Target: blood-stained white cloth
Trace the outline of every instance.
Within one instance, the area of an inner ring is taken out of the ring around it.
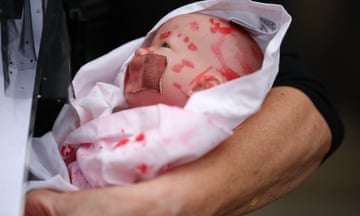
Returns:
[[[271,87],[278,72],[280,45],[291,21],[291,17],[281,5],[260,3],[248,0],[206,0],[189,4],[172,11],[162,18],[147,35],[124,44],[105,55],[86,64],[78,71],[69,90],[69,104],[64,106],[57,119],[52,130],[43,136],[33,139],[29,166],[31,173],[38,178],[28,181],[27,190],[38,188],[50,188],[62,191],[68,191],[91,187],[101,187],[109,185],[126,185],[153,178],[172,168],[198,159],[213,149],[232,134],[232,129],[258,110]],[[126,65],[138,47],[146,46],[160,25],[174,16],[194,12],[204,13],[233,21],[248,30],[259,44],[264,54],[263,64],[259,70],[251,74],[227,82],[216,87],[193,94],[183,108],[159,104],[150,106],[128,109],[123,93],[123,84]]]

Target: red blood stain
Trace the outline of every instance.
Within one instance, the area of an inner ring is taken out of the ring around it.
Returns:
[[[240,77],[240,75],[232,69],[226,65],[225,60],[222,54],[221,49],[225,40],[226,36],[224,35],[215,43],[211,45],[211,47],[213,51],[220,63],[222,67],[221,68],[220,73],[224,76],[226,80],[231,80]]]
[[[180,73],[183,68],[186,67],[194,68],[194,67],[193,63],[188,60],[184,60],[183,58],[182,62],[177,64],[173,65],[172,70],[177,73]]]
[[[180,93],[186,96],[187,97],[188,97],[192,94],[188,94],[182,90],[182,85],[178,83],[174,82],[176,83],[173,83],[173,86],[180,91]]]
[[[213,18],[209,18],[211,19],[209,20],[212,25],[212,27],[210,27],[210,31],[213,33],[217,33],[218,32],[224,34],[228,34],[232,33],[234,29],[233,27],[225,26],[222,27],[220,22],[216,22]]]
[[[70,171],[69,174],[69,180],[72,185],[73,182],[72,177],[72,173]]]
[[[199,24],[195,21],[194,21],[190,23],[190,26],[191,30],[196,31],[200,30],[199,29]]]
[[[145,174],[148,170],[148,166],[144,163],[139,164],[136,168],[136,169],[140,171],[141,174]]]
[[[170,37],[171,36],[171,32],[169,31],[161,34],[160,35],[160,39],[165,39]]]
[[[244,75],[248,74],[252,72],[256,69],[257,66],[256,65],[251,63],[253,60],[252,58],[258,58],[254,56],[253,53],[250,55],[246,55],[242,52],[238,52],[235,57],[237,58],[240,63],[240,64],[242,68],[240,75]],[[245,50],[247,48],[243,47],[240,47],[237,49],[241,50]],[[260,55],[262,54],[258,54],[256,55]],[[260,56],[257,57],[261,58]],[[240,44],[239,46],[241,46]]]
[[[145,140],[145,136],[144,133],[140,133],[136,138],[135,140],[138,142],[141,142]]]
[[[126,145],[129,141],[129,138],[124,138],[122,139],[112,148],[115,149],[122,146]]]
[[[151,49],[148,47],[144,48],[143,48],[146,52],[147,53],[152,53]]]
[[[218,78],[214,75],[208,75],[204,76],[205,79],[203,80],[207,83],[204,83],[205,88],[211,88],[216,86],[220,83],[220,79],[219,81]]]
[[[196,45],[195,44],[191,42],[188,46],[187,48],[191,51],[196,51],[198,49]],[[187,36],[183,39],[184,43],[188,43],[190,42],[190,38]],[[182,35],[180,32],[177,36],[180,38]]]
[[[181,90],[182,89],[182,85],[178,83],[175,83],[173,84],[175,88]]]
[[[72,145],[70,145],[66,144],[62,146],[60,152],[63,158],[66,158],[73,154],[75,149]]]
[[[219,72],[222,74],[223,77],[224,75],[225,79],[229,81],[230,80],[232,80],[240,77],[240,75],[236,72],[230,68],[229,67],[225,67],[224,69],[223,67],[223,70]]]
[[[177,73],[180,73],[183,67],[184,67],[180,62],[179,64],[175,64],[172,68],[173,71]]]
[[[182,60],[183,65],[190,68],[194,68],[194,66],[192,62],[188,60]]]
[[[243,70],[242,73],[244,74],[248,74],[252,72],[256,69],[257,66],[250,63],[252,58],[253,58],[258,61],[262,61],[263,58],[263,54],[261,50],[257,45],[257,43],[253,37],[251,37],[251,35],[243,29],[241,28],[237,28],[237,31],[244,37],[249,41],[250,45],[251,56],[248,56],[238,57],[243,67],[244,72]],[[239,45],[239,50],[243,50],[248,49],[245,47],[241,47],[241,45]]]
[[[226,80],[231,80],[240,77],[240,72],[235,71],[231,68],[226,65],[226,62],[222,54],[221,49],[223,45],[227,35],[232,33],[236,29],[242,34],[250,40],[254,41],[256,43],[253,38],[242,29],[238,28],[235,26],[229,26],[229,23],[224,20],[220,20],[218,23],[214,18],[210,18],[210,22],[213,26],[209,30],[214,33],[220,32],[224,35],[215,43],[211,45],[213,51],[219,61],[221,65],[220,73],[224,76]],[[253,71],[254,69],[250,62],[249,57],[243,55],[242,56],[240,52],[237,57],[242,66],[241,75],[247,74]],[[251,48],[252,55],[255,59],[260,60],[262,59],[262,53],[254,44]],[[239,50],[244,50],[244,47],[239,47]],[[225,24],[227,26],[221,26],[221,24]]]
[[[202,77],[206,75],[208,72],[209,71],[214,67],[210,66],[206,69],[206,70],[197,75],[194,79],[191,80],[190,84],[191,86],[195,86],[201,81]]]
[[[192,42],[188,45],[188,49],[191,51],[196,51],[197,50],[197,46],[193,43]],[[190,41],[189,37],[186,37],[182,40],[186,43],[188,43]]]
[[[188,49],[192,51],[196,51],[197,50],[197,46],[195,44],[191,43],[188,45]]]
[[[211,24],[215,24],[215,22],[214,18],[210,18],[209,20]]]

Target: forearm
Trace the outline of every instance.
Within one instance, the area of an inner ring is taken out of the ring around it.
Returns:
[[[222,146],[224,151],[231,150],[229,146],[233,146],[234,163],[240,168],[229,175],[237,176],[237,182],[231,190],[234,193],[227,198],[234,201],[223,206],[220,212],[226,215],[239,215],[259,208],[267,204],[294,189],[300,184],[318,167],[327,151],[330,149],[331,136],[330,131],[325,121],[309,99],[301,92],[295,89],[287,87],[279,87],[273,89],[266,100],[262,110],[251,118],[244,124],[237,128],[235,135]]]
[[[180,188],[172,189],[176,195],[183,193],[183,197],[188,197],[189,202],[185,204],[184,209],[203,215],[228,215],[239,215],[260,208],[297,187],[303,181],[318,167],[323,157],[329,149],[331,138],[330,130],[322,117],[307,97],[299,91],[289,87],[277,87],[272,90],[268,96],[262,109],[237,128],[233,136],[205,157],[200,160],[177,169],[161,177],[165,181],[169,181],[176,185],[185,185],[186,189]]]

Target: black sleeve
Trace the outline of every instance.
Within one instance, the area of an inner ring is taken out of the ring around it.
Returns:
[[[344,126],[339,114],[335,108],[326,92],[326,90],[322,83],[321,83],[313,77],[311,75],[299,57],[295,55],[291,54],[286,54],[282,53],[280,59],[280,66],[279,73],[275,81],[274,86],[290,86],[298,89],[305,93],[311,100],[325,119],[330,128],[332,136],[332,140],[331,147],[324,160],[328,158],[341,144],[343,140],[345,131],[344,130]]]

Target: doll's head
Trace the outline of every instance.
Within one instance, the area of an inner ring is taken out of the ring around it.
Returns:
[[[248,33],[235,24],[219,18],[203,14],[191,14],[179,15],[169,20],[160,26],[151,42],[149,47],[140,48],[136,51],[135,55],[128,65],[126,73],[125,84],[125,96],[130,107],[149,105],[160,103],[179,106],[184,106],[189,97],[194,93],[198,91],[217,86],[224,82],[234,79],[253,72],[261,67],[263,56],[262,52],[258,45]]]

